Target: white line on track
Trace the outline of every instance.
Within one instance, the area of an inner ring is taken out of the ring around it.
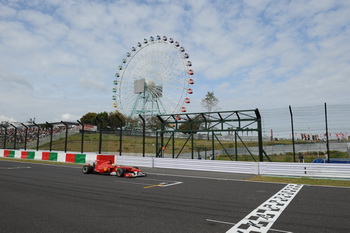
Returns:
[[[160,187],[166,187],[176,185],[181,184],[184,182],[174,181],[165,180],[155,179],[148,179],[147,177],[147,181],[148,180],[160,181],[161,182],[160,185],[161,183]],[[149,174],[148,172],[147,174]]]
[[[292,184],[288,184],[282,189],[254,210],[239,222],[225,233],[247,233],[251,232],[262,233],[267,233],[278,218],[301,189],[304,185]]]
[[[151,185],[149,186],[158,185],[160,187],[167,187],[175,185],[181,184],[184,182],[172,181],[165,180],[151,179],[142,179],[147,181],[152,180],[157,181],[161,181],[160,183],[156,184],[136,182],[124,180],[114,180],[114,182],[119,183],[138,184],[136,185]]]
[[[0,167],[0,170],[6,170],[21,169],[29,169],[32,167]]]
[[[167,187],[176,185],[184,183],[182,182],[174,182],[176,183],[166,184],[165,184],[160,187]]]
[[[139,185],[155,185],[153,184],[147,183],[133,182],[127,181],[117,180],[113,180],[113,182],[120,183],[136,184]]]
[[[144,176],[144,179],[157,181],[164,182],[178,182],[176,181],[172,181],[161,179],[151,179],[147,177],[146,179]],[[148,172],[147,174],[149,174]]]
[[[231,225],[235,225],[237,223],[234,223],[222,221],[210,219],[206,219],[206,221],[211,222],[223,224]]]

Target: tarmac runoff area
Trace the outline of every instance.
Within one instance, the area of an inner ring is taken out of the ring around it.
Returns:
[[[83,175],[79,166],[38,164],[0,160],[0,220],[1,232],[43,232],[47,233],[72,232],[144,232],[148,233],[184,232],[209,233],[258,232],[305,232],[309,233],[338,232],[350,232],[350,188],[344,188],[243,181],[252,175],[211,172],[189,171],[173,169],[162,169],[142,168],[149,176],[136,178],[122,178],[106,175]]]

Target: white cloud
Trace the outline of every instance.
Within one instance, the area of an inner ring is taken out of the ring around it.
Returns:
[[[0,122],[8,122],[11,123],[16,122],[18,121],[13,118],[8,117],[3,115],[0,115]]]
[[[0,13],[1,11],[0,15],[2,18],[6,18],[15,16],[16,14],[16,10],[14,9],[9,6],[3,5],[5,4],[0,3]]]
[[[63,121],[76,121],[80,119],[82,117],[80,116],[76,116],[69,113],[64,113],[66,114],[62,114],[60,119]]]
[[[38,120],[47,121],[51,119],[72,119],[89,112],[111,111],[111,92],[114,75],[121,60],[133,45],[149,36],[164,35],[171,36],[182,44],[190,56],[195,74],[194,94],[190,97],[192,105],[187,108],[200,111],[200,101],[208,91],[215,91],[223,109],[270,107],[293,105],[308,105],[326,102],[335,103],[347,103],[350,95],[346,87],[350,86],[349,79],[350,46],[348,40],[350,34],[349,3],[341,1],[194,1],[91,1],[14,1],[0,4],[0,90],[1,106],[5,106],[2,115],[24,121],[36,116]]]

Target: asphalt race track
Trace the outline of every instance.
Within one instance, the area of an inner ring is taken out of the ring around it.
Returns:
[[[106,175],[83,175],[79,166],[69,166],[37,164],[0,160],[0,232],[37,233],[93,232],[144,233],[226,233],[254,210],[281,190],[287,185],[242,181],[250,175],[160,169],[143,168],[149,176],[140,178],[122,178]],[[345,188],[310,186],[303,186],[276,220],[271,223],[271,228],[267,231],[263,231],[257,224],[254,231],[240,231],[243,232],[290,232],[297,233],[350,232],[350,188]]]

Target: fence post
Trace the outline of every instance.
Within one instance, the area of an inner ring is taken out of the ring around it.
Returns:
[[[50,128],[50,148],[49,149],[51,153],[52,150],[52,141],[53,129],[53,125],[47,122],[46,123]]]
[[[119,151],[119,155],[122,156],[122,139],[123,129],[122,131],[123,122],[121,118],[116,114],[116,116],[120,122],[120,130],[119,134],[120,132],[119,137],[120,135],[119,140],[119,149],[120,147]]]
[[[15,131],[14,132],[14,148],[12,149],[16,150],[16,146],[17,136],[17,127],[12,124],[10,124],[13,128],[14,126]]]
[[[139,114],[140,119],[141,118],[143,126],[143,132],[142,130],[143,134],[143,147],[142,149],[143,153],[143,157],[145,157],[145,120],[142,116],[142,115]]]
[[[67,146],[68,132],[68,126],[65,122],[61,121],[61,123],[65,125],[66,130],[65,135],[65,154],[67,151]]]
[[[237,145],[238,147],[237,138],[237,131],[236,130],[234,131],[235,137],[235,153],[236,161],[238,161],[238,150]]]
[[[210,159],[215,160],[215,148],[214,139],[215,141],[214,135],[214,133],[215,135],[214,130],[210,131],[212,132],[212,139],[211,137],[212,143],[212,158]]]
[[[22,123],[21,123],[24,128],[25,126],[25,136],[24,145],[24,149],[25,151],[27,147],[27,143],[28,131],[28,127]]]
[[[161,123],[161,127],[160,138],[161,136],[160,141],[161,139],[160,145],[161,143],[160,148],[161,154],[158,154],[158,150],[157,153],[158,157],[163,157],[164,159],[164,133],[165,125],[164,127],[165,121],[161,118],[162,117],[158,115],[156,116]],[[158,143],[157,144],[158,146]]]
[[[7,133],[7,127],[3,125],[0,126],[3,127],[5,131],[4,134],[4,140],[3,149],[6,149]]]
[[[97,116],[96,115],[96,120],[100,123],[100,127],[99,131],[100,129],[99,136],[100,134],[99,139],[99,148],[98,153],[101,154],[102,148],[102,124],[103,124],[101,119]]]
[[[256,109],[255,112],[257,119],[258,134],[259,148],[259,161],[262,162],[263,162],[263,145],[262,132],[262,128],[261,117],[260,113],[258,109]]]
[[[289,105],[289,109],[291,118],[291,124],[292,136],[292,140],[293,156],[294,162],[296,162],[295,148],[295,144],[294,131],[293,116],[291,105]]]
[[[155,150],[156,154],[157,159],[159,156],[158,143],[159,145],[158,138],[159,133],[157,129],[156,134],[156,143],[155,148],[156,152]]]
[[[83,153],[84,143],[84,125],[81,121],[77,120],[77,122],[82,126],[82,130],[81,145],[81,153]]]
[[[40,130],[40,126],[38,125],[33,121],[33,123],[37,128],[37,146],[36,150],[38,151],[39,147],[39,142]]]
[[[330,163],[330,157],[329,144],[328,129],[327,114],[327,107],[326,103],[324,104],[325,108],[325,117],[326,133],[326,140],[327,156],[328,154],[327,159],[328,161],[326,162]]]

